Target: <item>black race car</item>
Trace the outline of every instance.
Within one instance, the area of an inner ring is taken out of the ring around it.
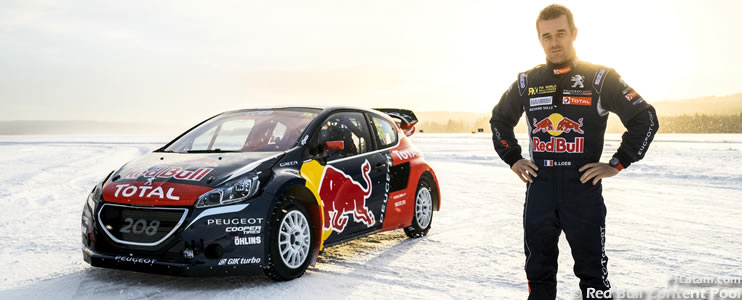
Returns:
[[[415,132],[416,117],[410,110],[384,109],[284,107],[230,111],[212,117],[189,130],[160,149],[128,163],[111,173],[92,190],[82,212],[82,238],[84,260],[94,266],[181,275],[230,274],[246,274],[262,271],[274,280],[288,280],[301,276],[323,248],[377,232],[402,228],[409,237],[425,236],[431,227],[432,213],[440,208],[440,192],[435,174],[407,137]]]

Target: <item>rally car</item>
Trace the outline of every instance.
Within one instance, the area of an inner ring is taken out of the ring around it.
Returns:
[[[281,107],[277,108],[229,111],[203,121],[164,146],[113,171],[91,190],[82,213],[82,239],[84,260],[92,266],[181,275],[249,274],[262,271],[274,280],[289,280],[301,276],[323,248],[378,232],[401,229],[410,237],[426,236],[431,227],[433,211],[440,209],[440,191],[435,173],[408,137],[414,133],[417,119],[410,110],[347,108]]]

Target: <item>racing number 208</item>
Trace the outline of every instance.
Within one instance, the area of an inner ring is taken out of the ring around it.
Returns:
[[[131,218],[125,218],[124,221],[127,224],[121,228],[118,232],[125,233],[129,233],[140,234],[144,233],[149,236],[156,234],[160,224],[160,221],[154,220],[147,224],[147,221],[143,219],[134,220]]]

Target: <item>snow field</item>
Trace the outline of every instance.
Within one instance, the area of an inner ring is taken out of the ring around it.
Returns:
[[[242,299],[248,297],[314,299],[384,298],[451,299],[525,299],[527,292],[524,265],[522,222],[525,187],[494,152],[489,134],[416,134],[412,139],[436,171],[443,195],[442,211],[434,213],[432,229],[427,237],[408,240],[401,230],[374,235],[326,249],[303,277],[290,282],[274,283],[261,276],[241,277],[186,278],[93,268],[83,262],[80,247],[80,212],[90,189],[110,171],[166,142],[167,137],[115,136],[0,136],[0,236],[0,299],[25,299],[38,296],[55,299],[113,298],[117,299],[204,298]],[[742,161],[742,135],[660,135],[650,148],[646,158],[604,182],[604,196],[608,210],[606,247],[610,278],[614,288],[637,289],[666,289],[671,276],[742,276],[742,241],[738,238],[742,229],[742,173],[737,165]],[[563,234],[560,241],[559,299],[573,299],[579,281],[573,274],[569,248]],[[606,161],[619,145],[621,135],[608,135],[602,161]],[[523,134],[519,139],[522,145],[528,141]]]

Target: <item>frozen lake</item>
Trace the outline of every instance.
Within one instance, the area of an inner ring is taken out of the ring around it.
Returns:
[[[310,299],[379,298],[390,299],[413,298],[461,298],[524,299],[527,294],[523,250],[522,215],[525,187],[494,152],[489,134],[416,134],[412,139],[438,174],[442,195],[442,210],[434,215],[432,229],[427,237],[409,241],[401,230],[374,235],[346,244],[328,248],[304,276],[291,282],[276,283],[261,277],[184,278],[93,268],[83,262],[80,247],[80,214],[89,190],[110,171],[168,141],[165,137],[118,136],[0,136],[0,270],[0,299],[27,299],[33,297],[68,298],[240,298],[253,297]],[[604,196],[608,210],[606,247],[610,280],[616,289],[643,290],[668,289],[672,277],[742,277],[742,170],[742,135],[659,135],[644,160],[633,165],[615,177],[604,180]],[[568,245],[562,234],[560,245],[559,293],[561,299],[571,299],[578,290]],[[620,135],[607,135],[603,161],[613,154],[620,141]]]

